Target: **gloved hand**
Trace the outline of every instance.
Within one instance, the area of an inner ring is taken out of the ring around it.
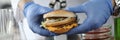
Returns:
[[[41,21],[43,20],[43,14],[44,14],[53,10],[53,9],[41,6],[32,2],[29,2],[25,4],[24,9],[24,14],[27,19],[30,29],[35,33],[39,34],[43,36],[55,36],[58,35],[47,30],[42,28],[40,25],[41,25]]]
[[[72,29],[65,34],[69,35],[76,34],[88,32],[88,31],[99,28],[100,27],[105,23],[106,23],[106,22],[112,13],[113,12],[112,1],[113,0],[90,0],[81,5],[73,7],[69,7],[65,9],[72,12],[79,13],[84,12],[87,16],[87,17],[82,24],[77,27]]]

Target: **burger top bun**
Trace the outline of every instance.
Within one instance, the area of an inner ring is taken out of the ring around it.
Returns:
[[[56,10],[51,12],[50,12],[46,14],[44,14],[43,18],[54,17],[76,17],[76,15],[72,12],[71,12],[64,10]]]

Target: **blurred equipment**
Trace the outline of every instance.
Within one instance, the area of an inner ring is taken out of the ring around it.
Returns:
[[[112,30],[111,32],[112,28],[111,27],[113,26],[105,26],[100,28],[99,28],[95,30],[89,31],[88,33],[82,34],[82,39],[85,40],[113,40],[112,37],[113,39],[112,34]]]
[[[11,8],[11,4],[3,4],[1,7],[1,9],[10,9]]]
[[[67,0],[51,0],[50,4],[49,5],[50,7],[56,9],[56,8],[59,9],[63,9],[67,6],[66,1]]]
[[[114,19],[114,23],[115,27],[114,28],[115,36],[115,40],[120,40],[120,17],[118,17]]]
[[[114,33],[115,37],[114,35],[115,39],[116,40],[120,40],[120,0],[115,0],[116,5],[115,6],[114,10],[115,10],[113,15],[115,16],[114,21]]]
[[[19,33],[19,29],[17,28],[19,28],[15,20],[13,15],[13,11],[10,9],[0,9],[0,40],[20,40]]]

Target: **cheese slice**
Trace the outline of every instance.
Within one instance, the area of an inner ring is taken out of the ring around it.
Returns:
[[[70,25],[66,25],[62,28],[58,27],[51,27],[53,26],[46,27],[49,31],[57,33],[64,33],[77,26],[79,25],[76,23],[74,23]]]

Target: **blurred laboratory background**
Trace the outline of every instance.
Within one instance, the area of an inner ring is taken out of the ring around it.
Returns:
[[[0,40],[67,40],[74,39],[74,38],[66,38],[68,37],[64,35],[62,36],[57,36],[48,38],[48,37],[41,36],[32,32],[29,28],[29,26],[28,26],[26,18],[24,18],[24,16],[22,12],[23,11],[20,11],[18,7],[17,6],[17,5],[20,0],[0,0]],[[103,25],[104,26],[100,28],[95,31],[96,30],[89,31],[91,32],[80,34],[76,34],[78,35],[77,38],[75,38],[75,39],[80,40],[84,40],[88,39],[89,40],[93,40],[98,38],[99,39],[110,40],[114,40],[116,36],[116,39],[118,35],[119,36],[120,31],[117,31],[120,29],[120,25],[116,25],[119,24],[120,24],[120,23],[117,22],[120,22],[120,18],[118,17],[111,16],[107,22],[107,23]],[[78,5],[78,3],[82,4],[84,2],[88,0],[67,0],[67,6]],[[45,0],[34,0],[35,3],[48,7],[49,6],[49,2],[51,1]],[[86,17],[87,16],[83,13],[77,13],[78,17],[79,20],[80,18],[79,24],[81,24],[84,20]],[[101,36],[101,35],[105,35],[106,36]],[[97,34],[95,33],[96,31],[97,33]]]
[[[0,40],[21,40],[20,37],[19,29],[18,24],[17,24],[13,15],[13,10],[12,9],[10,0],[0,0]]]

